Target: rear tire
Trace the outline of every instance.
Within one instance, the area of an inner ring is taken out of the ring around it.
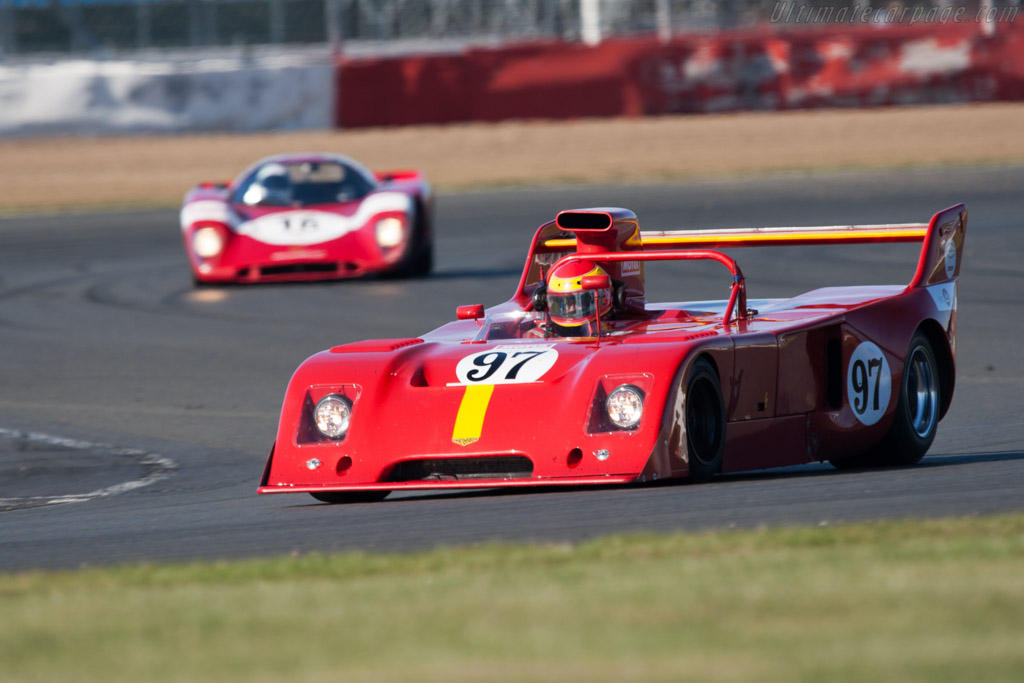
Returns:
[[[829,462],[838,469],[913,465],[921,459],[934,441],[941,407],[941,393],[939,369],[931,344],[926,335],[919,331],[912,338],[905,360],[893,422],[889,430],[877,446],[863,454]]]
[[[685,401],[685,417],[689,478],[695,482],[709,481],[721,468],[725,445],[725,409],[719,379],[711,363],[702,357],[694,363],[689,373]]]
[[[929,339],[919,331],[911,341],[904,366],[900,387],[899,398],[892,426],[875,450],[875,456],[878,464],[884,466],[902,466],[916,464],[933,444],[939,420],[941,393],[939,369]]]
[[[390,493],[390,491],[375,491],[330,491],[310,493],[313,498],[321,502],[333,504],[369,503],[383,501]]]

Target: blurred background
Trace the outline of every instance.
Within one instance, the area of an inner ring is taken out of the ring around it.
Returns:
[[[1018,21],[1019,0],[824,0],[552,0],[0,0],[0,136],[173,132],[224,132],[353,128],[522,119],[565,119],[966,102],[1024,99],[1024,21]]]
[[[102,57],[147,50],[253,46],[326,46],[332,49],[428,49],[459,43],[497,44],[529,40],[580,41],[593,44],[605,38],[656,34],[664,40],[678,33],[721,31],[767,27],[786,31],[834,25],[892,25],[969,23],[980,17],[990,24],[1007,23],[1017,16],[1020,0],[909,0],[902,2],[870,0],[817,0],[813,3],[785,0],[0,0],[0,52],[5,58],[67,55]]]

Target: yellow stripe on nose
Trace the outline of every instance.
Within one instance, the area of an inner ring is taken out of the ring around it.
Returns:
[[[490,399],[494,389],[494,385],[475,384],[467,386],[459,408],[453,432],[452,441],[457,444],[464,446],[474,443],[480,438],[484,419]]]

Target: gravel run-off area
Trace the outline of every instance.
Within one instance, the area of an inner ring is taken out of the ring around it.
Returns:
[[[0,139],[0,213],[46,212],[80,208],[175,206],[187,189],[200,180],[227,180],[256,159],[279,152],[328,151],[346,154],[375,169],[421,168],[438,190],[569,183],[629,183],[782,172],[959,165],[1004,165],[1024,162],[1023,103],[983,104],[681,116],[629,119],[592,119],[251,134],[203,134],[90,138]]]

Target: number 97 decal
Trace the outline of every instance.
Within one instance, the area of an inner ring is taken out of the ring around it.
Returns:
[[[492,385],[536,382],[551,369],[558,357],[558,353],[553,346],[519,345],[504,345],[469,355],[460,360],[456,367],[456,373],[459,385],[480,384]]]
[[[866,341],[858,345],[851,356],[848,369],[847,392],[849,403],[857,419],[864,425],[872,425],[878,422],[887,410],[890,401],[892,379],[889,365],[882,350],[874,343]]]

